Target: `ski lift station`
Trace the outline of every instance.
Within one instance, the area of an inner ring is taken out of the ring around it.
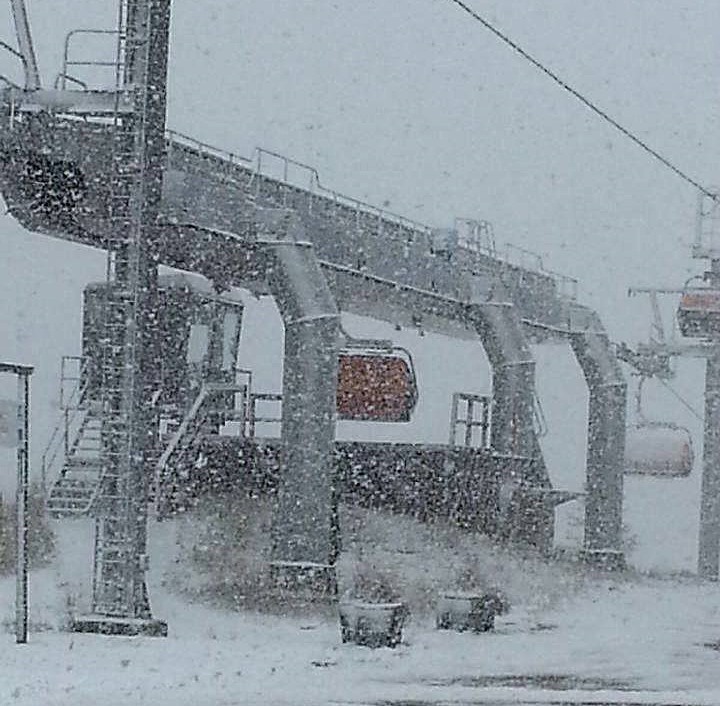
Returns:
[[[496,250],[488,223],[460,218],[448,228],[431,228],[323,187],[314,169],[264,149],[245,159],[167,129],[165,100],[171,0],[120,0],[117,27],[73,31],[66,39],[63,64],[52,87],[42,86],[23,0],[12,0],[18,47],[2,46],[22,66],[24,82],[3,79],[0,95],[0,190],[11,215],[28,230],[106,252],[106,278],[86,285],[83,302],[81,354],[62,359],[63,418],[43,460],[48,512],[56,518],[94,517],[96,528],[92,606],[73,626],[85,631],[164,633],[165,625],[153,616],[146,587],[148,518],[184,511],[198,496],[233,487],[274,497],[272,564],[275,581],[293,590],[333,593],[338,551],[337,506],[340,501],[430,519],[444,517],[469,530],[547,550],[552,546],[555,506],[576,496],[552,485],[539,442],[542,430],[531,345],[564,342],[574,354],[589,392],[583,560],[608,569],[623,567],[622,526],[623,472],[684,477],[692,467],[693,449],[685,429],[638,420],[626,438],[627,387],[620,359],[646,371],[658,354],[618,352],[596,312],[578,300],[574,280],[547,271],[530,256],[509,257]],[[491,365],[491,395],[449,391],[450,434],[445,444],[336,440],[336,420],[408,422],[423,391],[423,379],[414,369],[413,354],[390,339],[356,339],[341,327],[340,313],[356,314],[401,327],[480,343]],[[275,300],[284,328],[282,394],[255,389],[253,371],[236,365],[244,310],[238,289]],[[685,333],[704,339],[717,335],[718,296],[716,291],[683,294],[680,323]],[[177,273],[158,275],[161,264]]]

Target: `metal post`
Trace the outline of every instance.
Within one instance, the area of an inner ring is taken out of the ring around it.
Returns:
[[[103,412],[103,481],[98,499],[92,614],[75,618],[72,624],[73,631],[166,636],[167,624],[152,617],[145,578],[148,567],[147,544],[147,508],[149,489],[149,469],[153,464],[153,445],[157,428],[156,415],[151,403],[156,363],[152,358],[152,338],[156,333],[153,314],[158,268],[151,251],[150,234],[157,217],[163,178],[167,67],[171,0],[125,0],[124,30],[124,86],[134,88],[134,113],[115,126],[121,140],[132,144],[134,169],[117,174],[118,180],[129,177],[127,210],[116,224],[119,231],[114,267],[107,286],[113,288],[112,302],[120,311],[125,330],[115,334],[119,351],[110,366],[109,380],[102,380],[109,405]]]
[[[703,448],[703,464],[701,489],[698,551],[698,574],[701,578],[717,580],[720,567],[720,505],[718,501],[720,496],[720,344],[716,342],[706,363],[704,441]]]
[[[704,435],[703,450],[703,466],[701,488],[698,551],[698,574],[701,578],[717,580],[720,568],[720,339],[715,338],[709,355],[706,362]],[[713,286],[720,284],[720,260],[714,259],[711,264],[710,281]]]
[[[7,363],[0,363],[0,373],[9,373],[17,376],[16,435],[17,479],[16,492],[16,643],[25,644],[28,639],[28,555],[27,551],[28,523],[27,509],[28,499],[29,465],[29,378],[33,371],[33,367]]]
[[[24,0],[11,0],[11,4],[15,26],[19,49],[23,59],[25,75],[25,88],[28,90],[36,90],[41,88],[41,84],[38,66],[34,49],[26,5]]]

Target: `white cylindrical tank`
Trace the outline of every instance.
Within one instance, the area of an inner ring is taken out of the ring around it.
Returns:
[[[688,430],[677,425],[664,423],[647,423],[628,427],[626,431],[625,466],[626,473],[642,475],[666,477],[684,477],[690,474],[694,460],[694,456],[691,436]]]

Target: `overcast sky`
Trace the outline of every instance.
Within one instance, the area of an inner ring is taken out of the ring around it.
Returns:
[[[622,337],[631,335],[629,319],[618,314],[628,285],[681,282],[691,270],[687,245],[692,236],[696,192],[580,105],[448,0],[202,0],[174,0],[168,125],[219,146],[249,155],[257,144],[316,165],[325,184],[434,225],[449,225],[455,215],[484,218],[494,223],[497,241],[511,241],[540,252],[549,266],[580,278],[585,299],[600,309],[611,331]],[[718,183],[720,68],[717,34],[720,23],[720,1],[658,0],[470,0],[472,6],[589,97],[703,183]],[[30,8],[42,71],[50,81],[58,70],[64,33],[75,26],[112,26],[115,0],[32,0]],[[12,38],[12,27],[7,16],[6,36]]]

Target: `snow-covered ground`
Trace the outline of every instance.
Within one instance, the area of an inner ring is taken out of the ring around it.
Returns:
[[[71,599],[80,610],[87,599],[90,524],[81,522],[58,524],[61,554],[51,566],[31,574],[31,632],[29,645],[15,646],[12,631],[14,583],[11,577],[0,580],[0,619],[5,621],[0,634],[0,704],[23,706],[131,706],[150,703],[154,706],[379,703],[414,700],[447,703],[522,703],[526,702],[720,704],[720,653],[707,645],[720,640],[720,591],[716,585],[682,579],[583,577],[569,584],[565,595],[556,593],[549,602],[531,594],[553,583],[546,577],[536,590],[531,582],[537,568],[529,567],[527,599],[514,605],[509,614],[498,619],[495,633],[475,635],[435,630],[431,611],[412,616],[400,648],[376,650],[341,644],[337,621],[331,609],[283,616],[208,607],[170,589],[170,585],[193,570],[179,563],[176,532],[185,531],[178,521],[152,525],[152,555],[155,559],[150,576],[154,613],[169,622],[167,639],[107,637],[62,632]],[[568,569],[558,564],[558,575]],[[564,585],[560,575],[554,587]]]

